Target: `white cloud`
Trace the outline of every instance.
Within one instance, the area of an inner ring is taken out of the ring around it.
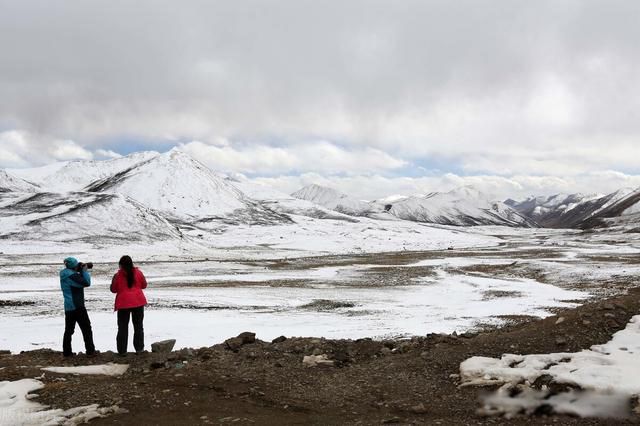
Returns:
[[[118,153],[111,150],[99,149],[95,150],[95,154],[99,157],[103,159],[113,159],[122,157],[122,155]]]
[[[50,147],[48,153],[56,160],[61,161],[77,159],[88,160],[93,159],[93,154],[89,151],[71,140],[65,140],[63,141],[55,141],[49,142]]]
[[[349,174],[376,173],[398,169],[407,165],[406,161],[393,157],[382,151],[367,147],[351,149],[346,149],[325,141],[315,141],[300,145],[286,146],[247,145],[240,148],[235,148],[229,144],[208,145],[202,142],[196,141],[179,145],[181,149],[190,154],[213,169],[228,172],[233,172],[269,175],[296,172],[316,172],[330,174],[342,173]]]
[[[57,161],[76,160],[74,159],[90,160],[95,158],[94,153],[85,147],[72,140],[63,140],[40,134],[36,134],[22,130],[12,130],[0,132],[0,168],[19,168],[37,166],[52,163]],[[99,149],[95,153],[102,158],[114,158],[120,154]]]
[[[439,176],[423,177],[388,177],[379,175],[339,176],[328,176],[315,173],[308,173],[298,176],[286,176],[254,178],[255,181],[272,186],[286,193],[291,193],[304,186],[314,183],[335,188],[358,198],[370,200],[396,194],[408,195],[421,194],[436,191],[447,191],[462,186],[473,186],[494,199],[499,200],[510,198],[520,199],[533,195],[550,195],[560,193],[574,193],[579,192],[591,194],[595,193],[606,194],[624,187],[640,188],[640,175],[628,175],[618,172],[609,172],[605,171],[576,176],[542,176],[520,175],[509,177],[483,175],[475,176],[461,176],[450,173]]]

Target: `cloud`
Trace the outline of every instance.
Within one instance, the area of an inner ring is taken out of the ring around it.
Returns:
[[[247,145],[237,149],[227,142],[222,142],[222,146],[209,145],[202,142],[195,141],[178,146],[183,150],[215,170],[229,172],[269,175],[296,172],[316,172],[330,174],[342,173],[347,174],[378,173],[382,171],[398,169],[407,165],[406,161],[395,158],[379,150],[365,147],[354,149],[345,149],[329,142],[323,141],[314,141],[298,145],[284,146]]]
[[[4,53],[0,74],[0,129],[19,129],[43,137],[31,141],[34,157],[53,140],[72,141],[90,152],[106,147],[105,140],[154,140],[163,146],[198,141],[216,147],[220,161],[254,173],[273,174],[294,166],[304,172],[361,169],[358,153],[375,169],[395,160],[416,164],[432,162],[454,164],[468,174],[582,176],[602,169],[638,173],[640,126],[640,28],[637,23],[640,5],[632,1],[516,0],[498,4],[464,0],[453,2],[430,0],[359,0],[315,2],[308,0],[221,2],[160,0],[76,2],[69,0],[41,3],[11,0],[0,3],[0,50]],[[32,156],[3,148],[4,163],[19,164]],[[330,158],[323,164],[316,141],[324,141],[344,152],[322,151]],[[265,157],[255,160],[243,158],[243,153],[254,151]],[[111,142],[109,149],[116,152],[122,148]],[[229,141],[226,148],[215,143],[220,140]],[[301,155],[316,156],[303,161]]]
[[[489,175],[461,176],[450,173],[439,176],[423,177],[393,177],[377,175],[337,176],[328,176],[315,173],[308,173],[298,176],[263,177],[251,179],[257,182],[272,186],[286,193],[291,193],[304,186],[314,183],[338,189],[359,199],[370,200],[396,194],[406,195],[423,194],[431,192],[443,192],[463,186],[472,186],[496,200],[504,200],[508,198],[521,199],[534,195],[551,195],[561,193],[607,194],[624,187],[635,188],[640,187],[640,175],[628,175],[618,172],[608,171],[576,176],[541,176],[521,175],[510,177],[493,176]]]
[[[55,139],[44,135],[34,134],[26,131],[13,130],[9,131],[0,132],[0,167],[5,168],[19,168],[43,165],[58,161],[77,160],[89,160],[94,159],[94,153],[81,145],[71,140],[67,140]],[[104,157],[108,157],[109,151],[97,150],[98,155]],[[119,155],[112,152],[110,155]]]
[[[118,153],[111,150],[100,149],[96,149],[95,154],[101,159],[113,159],[122,157],[122,155]]]

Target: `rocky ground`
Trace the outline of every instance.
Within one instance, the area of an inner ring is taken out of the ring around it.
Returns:
[[[63,359],[60,353],[47,350],[0,356],[0,381],[42,376],[41,366],[84,365],[112,362],[130,364],[129,370],[121,377],[67,375],[48,373],[41,379],[46,385],[38,394],[38,401],[56,408],[68,408],[95,403],[104,406],[118,405],[129,412],[91,421],[96,425],[118,424],[163,425],[188,424],[354,424],[574,424],[587,425],[614,424],[612,420],[578,418],[548,415],[510,419],[478,416],[480,388],[460,388],[457,377],[460,362],[475,355],[498,357],[506,352],[525,354],[580,350],[609,340],[613,333],[623,328],[631,317],[640,311],[640,292],[632,290],[628,295],[592,302],[575,309],[558,311],[556,316],[541,320],[518,321],[510,326],[477,334],[455,335],[431,335],[410,340],[386,341],[359,340],[355,341],[302,338],[279,339],[275,342],[255,341],[251,334],[210,347],[180,350],[166,354],[150,353],[119,358],[112,353],[102,353],[94,358],[78,355],[70,359]],[[640,417],[630,417],[628,421],[614,423],[639,423]],[[306,365],[315,360],[321,362],[314,366]]]

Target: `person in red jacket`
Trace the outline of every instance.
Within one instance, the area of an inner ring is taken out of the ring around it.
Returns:
[[[142,353],[144,349],[144,333],[143,329],[144,307],[147,303],[143,290],[148,286],[144,275],[141,270],[135,267],[130,256],[125,255],[120,258],[119,265],[119,270],[114,276],[110,288],[111,292],[116,294],[114,311],[117,311],[118,331],[116,339],[118,354],[125,357],[127,353],[129,320],[132,316],[134,331],[133,345],[137,353]]]

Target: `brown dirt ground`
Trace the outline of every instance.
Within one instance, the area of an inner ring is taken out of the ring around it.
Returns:
[[[378,342],[366,339],[358,341],[294,338],[278,343],[257,342],[243,346],[234,353],[221,344],[206,348],[176,351],[166,355],[151,353],[120,358],[108,352],[91,359],[81,355],[64,360],[59,352],[44,350],[0,356],[0,380],[13,380],[41,376],[39,366],[100,364],[108,362],[130,363],[130,370],[120,377],[61,375],[48,372],[44,378],[45,388],[39,391],[38,401],[56,408],[67,408],[94,403],[104,406],[119,405],[130,412],[92,421],[92,425],[263,424],[293,425],[424,424],[458,425],[483,424],[549,424],[578,425],[637,424],[640,419],[632,418],[624,422],[598,419],[582,419],[565,416],[524,417],[508,420],[500,417],[486,418],[476,414],[481,388],[458,388],[456,377],[460,362],[474,355],[498,357],[505,353],[541,353],[579,350],[608,341],[613,333],[625,327],[629,319],[640,310],[640,292],[632,289],[629,294],[610,299],[591,302],[578,308],[558,311],[557,315],[543,320],[527,319],[499,329],[460,336],[434,335],[406,340]],[[327,354],[338,362],[338,366],[309,368],[302,365],[302,357],[315,353]],[[560,347],[556,342],[556,337],[563,337],[567,343]],[[556,325],[557,316],[563,316],[566,320]],[[424,410],[416,409],[422,403]]]

